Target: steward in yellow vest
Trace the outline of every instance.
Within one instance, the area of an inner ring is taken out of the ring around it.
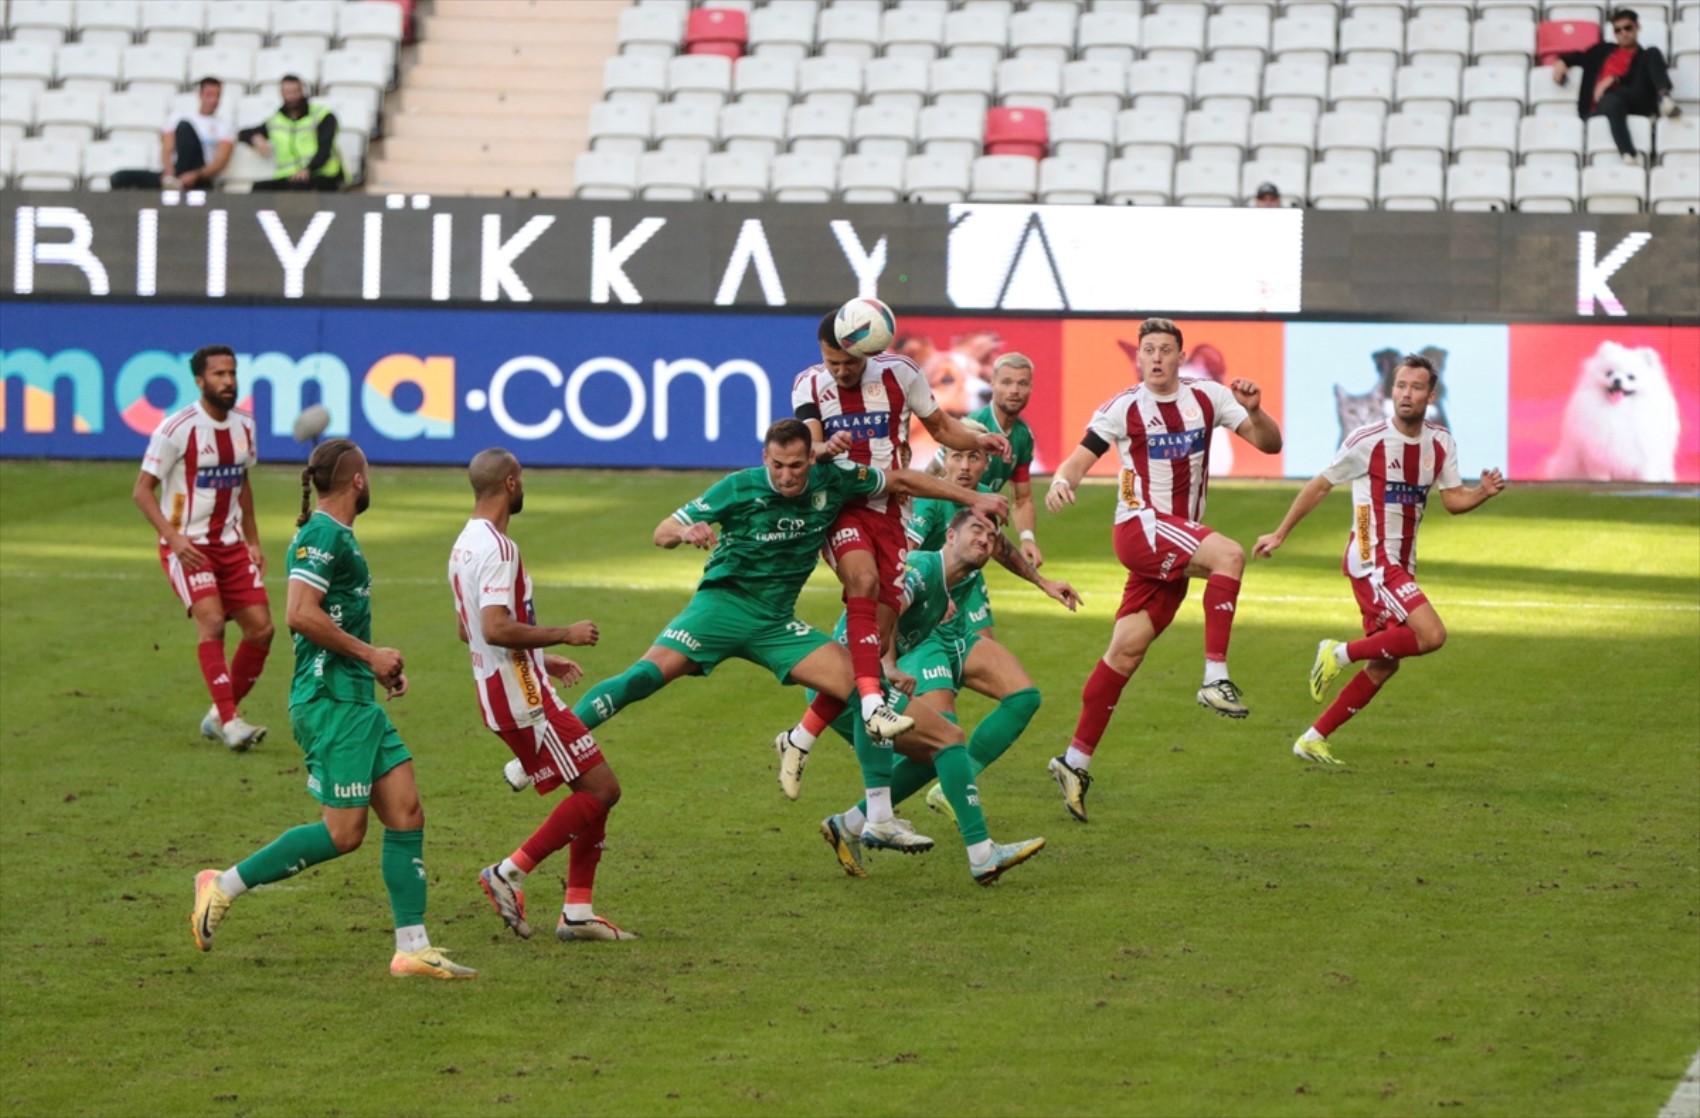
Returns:
[[[300,78],[288,74],[279,82],[283,101],[279,110],[259,126],[241,131],[238,137],[261,153],[274,158],[275,170],[272,178],[255,183],[253,189],[259,191],[304,190],[333,191],[341,189],[344,180],[343,169],[336,143],[338,124],[335,114],[321,104],[309,103]]]

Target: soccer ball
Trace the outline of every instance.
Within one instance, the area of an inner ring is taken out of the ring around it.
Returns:
[[[888,306],[878,300],[870,298],[858,298],[846,302],[837,312],[834,323],[834,331],[842,350],[861,356],[873,356],[885,351],[893,342],[896,325],[895,316]]]

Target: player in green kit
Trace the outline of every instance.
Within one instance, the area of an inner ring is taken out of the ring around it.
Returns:
[[[669,550],[685,543],[712,552],[692,600],[659,634],[646,654],[622,674],[594,686],[573,712],[591,729],[686,674],[707,674],[727,658],[741,658],[769,669],[777,679],[850,700],[858,694],[848,650],[794,615],[796,598],[815,566],[825,537],[843,504],[854,498],[892,494],[953,499],[986,515],[1001,515],[1008,505],[1000,496],[967,492],[916,471],[883,469],[844,462],[815,463],[809,429],[800,421],[786,418],[771,425],[764,438],[763,467],[734,472],[664,520],[654,529],[654,544]],[[917,708],[911,729],[897,735],[895,745],[906,757],[934,764],[959,819],[974,880],[988,884],[1044,844],[1042,839],[1004,846],[990,841],[961,730],[926,708]],[[899,827],[891,812],[892,745],[869,738],[864,723],[856,719],[856,744],[870,806],[863,844],[912,852],[930,849],[931,841]]]
[[[370,502],[369,468],[362,450],[350,440],[338,437],[316,446],[302,475],[302,510],[288,556],[287,622],[293,634],[295,665],[289,708],[293,732],[305,755],[308,789],[322,805],[322,821],[296,827],[227,870],[205,869],[196,876],[192,929],[196,946],[207,951],[233,900],[255,886],[278,881],[357,849],[365,837],[369,811],[375,812],[385,827],[381,865],[395,920],[396,950],[389,969],[396,977],[475,978],[477,971],[453,962],[429,942],[424,926],[427,880],[423,857],[423,817],[410,756],[395,728],[373,697],[376,682],[393,700],[408,690],[401,651],[371,645],[371,576],[351,526]],[[310,489],[318,492],[317,508],[309,510]]]
[[[990,432],[1004,435],[1010,446],[1009,456],[994,455],[989,458],[979,485],[989,491],[1002,493],[1007,485],[1011,489],[1012,520],[1018,531],[1022,555],[1035,569],[1043,565],[1043,556],[1036,542],[1036,506],[1033,499],[1030,476],[1036,445],[1030,427],[1020,416],[1031,398],[1034,369],[1032,361],[1023,354],[1011,352],[1002,355],[995,361],[992,374],[992,401],[964,417],[964,423],[974,421]],[[941,449],[940,461],[949,453]]]

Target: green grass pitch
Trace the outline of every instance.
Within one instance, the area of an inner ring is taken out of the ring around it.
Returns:
[[[376,637],[406,652],[413,691],[390,708],[414,753],[426,812],[432,937],[482,973],[475,983],[396,982],[376,845],[239,900],[210,955],[194,951],[187,924],[193,871],[229,863],[315,812],[286,720],[287,636],[244,712],[272,729],[265,745],[241,756],[197,739],[206,700],[184,621],[129,497],[133,464],[0,465],[0,1112],[19,1115],[905,1114],[1654,1115],[1700,1044],[1700,510],[1696,500],[1521,487],[1460,519],[1432,504],[1419,575],[1453,635],[1439,655],[1414,662],[1333,744],[1347,769],[1307,768],[1288,749],[1314,714],[1304,681],[1317,638],[1356,633],[1356,614],[1337,563],[1349,513],[1336,493],[1273,560],[1250,566],[1230,657],[1253,716],[1231,723],[1194,705],[1202,652],[1197,593],[1126,692],[1094,768],[1090,826],[1068,821],[1043,763],[1067,743],[1083,678],[1105,643],[1121,580],[1109,544],[1110,490],[1089,486],[1076,510],[1039,520],[1049,573],[1072,580],[1088,600],[1078,617],[992,572],[1000,635],[1021,654],[1046,699],[1029,733],[980,781],[995,837],[1047,836],[1047,850],[991,891],[973,888],[950,825],[912,802],[905,813],[942,842],[925,858],[874,857],[870,880],[844,878],[815,827],[858,794],[849,749],[823,741],[798,804],[779,796],[768,742],[799,713],[800,695],[740,663],[672,687],[599,733],[625,788],[598,883],[598,910],[645,936],[635,944],[559,944],[548,934],[562,854],[532,879],[533,941],[502,930],[474,876],[528,834],[547,806],[500,783],[505,750],[480,724],[443,569],[471,502],[460,471],[379,469],[359,533],[375,572]],[[702,555],[653,549],[650,530],[709,476],[537,471],[513,531],[536,578],[543,621],[597,620],[604,642],[578,656],[593,680],[624,669],[687,597]],[[1278,522],[1293,485],[1220,485],[1208,520],[1246,545]],[[299,492],[294,468],[266,467],[255,479],[276,604]],[[805,618],[830,625],[838,599],[823,573],[801,598]]]

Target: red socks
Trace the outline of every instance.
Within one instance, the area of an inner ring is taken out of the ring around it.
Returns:
[[[1380,689],[1380,685],[1373,680],[1367,671],[1359,671],[1346,685],[1334,701],[1314,724],[1313,729],[1324,738],[1328,738],[1342,725],[1369,704]]]
[[[1089,756],[1094,752],[1113,713],[1120,696],[1130,677],[1122,675],[1100,659],[1096,664],[1083,689],[1081,711],[1071,746]]]
[[[1203,597],[1205,659],[1213,661],[1226,661],[1237,599],[1241,584],[1239,580],[1220,573],[1209,576]]]
[[[564,900],[567,905],[581,904],[592,905],[592,894],[595,875],[602,855],[605,836],[606,811],[602,817],[575,837],[571,845]]]
[[[880,639],[877,620],[877,602],[870,598],[851,597],[846,600],[848,646],[859,695],[879,697],[882,693],[881,680]]]
[[[200,641],[197,647],[198,659],[203,676],[217,710],[221,722],[228,722],[236,717],[236,705],[231,674],[227,664],[222,640]]]
[[[544,822],[521,846],[514,858],[516,865],[525,868],[518,855],[522,854],[535,866],[553,853],[592,831],[601,837],[609,809],[599,800],[587,793],[582,791],[574,793],[556,805]]]
[[[848,705],[844,700],[823,693],[818,695],[805,714],[801,722],[803,730],[817,739],[823,734],[828,726],[841,715]]]
[[[1347,646],[1347,655],[1352,662],[1359,662],[1379,660],[1396,660],[1421,655],[1421,650],[1416,634],[1402,624],[1383,631],[1373,636],[1350,642]]]
[[[230,664],[230,674],[232,678],[233,701],[238,704],[253,688],[262,672],[269,650],[269,644],[255,645],[240,640]]]

